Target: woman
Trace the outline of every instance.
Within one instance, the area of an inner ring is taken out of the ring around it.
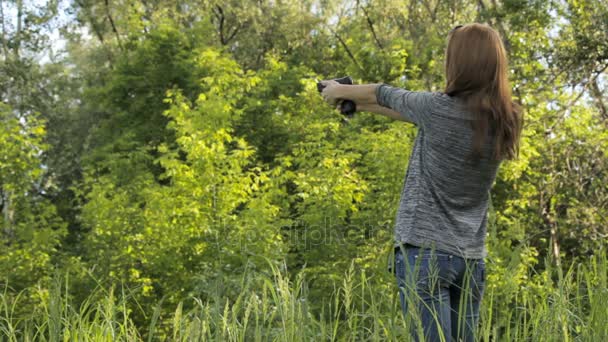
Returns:
[[[383,84],[343,85],[333,81],[322,81],[325,86],[322,94],[326,101],[333,105],[347,99],[355,102],[358,111],[369,111],[418,125],[418,131],[410,159],[396,220],[395,233],[395,269],[400,291],[401,306],[406,316],[415,317],[412,332],[414,340],[422,337],[430,341],[440,341],[442,334],[445,339],[473,341],[485,279],[485,255],[486,219],[490,190],[502,160],[516,158],[523,119],[519,109],[513,102],[507,75],[507,58],[503,44],[497,32],[487,25],[470,24],[456,27],[450,32],[445,57],[446,85],[443,93],[415,92]]]

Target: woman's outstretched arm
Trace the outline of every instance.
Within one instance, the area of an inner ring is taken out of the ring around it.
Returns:
[[[377,101],[377,87],[382,84],[343,85],[335,81],[332,80],[328,81],[321,81],[325,86],[322,92],[322,95],[325,101],[332,105],[336,105],[342,100],[349,100],[354,101],[358,112],[365,111],[380,114],[396,120],[413,123],[413,122],[393,109],[379,105]]]
[[[384,115],[398,120],[412,123],[420,127],[426,126],[427,118],[431,110],[431,106],[435,94],[431,92],[420,92],[412,91],[384,84],[343,85],[331,80],[321,82],[326,86],[321,93],[325,101],[334,106],[342,100],[350,100],[354,101],[358,109],[363,105],[364,110]],[[395,112],[400,115],[398,116],[391,112]]]

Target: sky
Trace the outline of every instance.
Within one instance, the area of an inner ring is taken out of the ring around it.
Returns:
[[[61,36],[59,29],[74,20],[74,15],[69,12],[70,4],[70,0],[57,0],[58,6],[58,15],[54,16],[53,19],[44,26],[43,31],[47,36],[50,43],[51,49],[44,49],[40,54],[34,57],[41,63],[48,63],[51,59],[51,55],[59,53],[65,49],[66,41]],[[17,5],[13,2],[1,1],[0,5],[4,14],[3,23],[8,35],[12,35],[16,31],[17,23]],[[45,0],[24,0],[25,12],[41,13],[49,1]]]

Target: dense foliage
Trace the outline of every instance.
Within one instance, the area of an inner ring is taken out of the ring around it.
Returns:
[[[493,191],[488,240],[490,300],[486,295],[486,338],[509,335],[512,321],[523,298],[548,298],[567,306],[566,292],[580,299],[580,316],[560,336],[578,335],[608,314],[590,299],[605,300],[607,268],[602,259],[608,236],[608,3],[602,0],[479,0],[260,1],[122,0],[35,1],[1,0],[0,104],[0,274],[4,305],[20,303],[10,317],[24,317],[47,310],[60,297],[76,305],[121,294],[127,307],[119,314],[130,318],[140,335],[147,335],[151,320],[198,308],[192,297],[229,313],[233,302],[235,318],[258,295],[270,296],[269,280],[277,272],[298,281],[298,288],[282,290],[304,293],[308,312],[324,330],[334,326],[319,319],[336,300],[347,269],[353,274],[366,274],[365,287],[389,295],[397,290],[386,266],[392,239],[392,227],[416,127],[364,112],[347,121],[321,101],[314,80],[349,75],[361,83],[384,82],[416,90],[443,90],[443,55],[448,31],[458,23],[487,22],[501,33],[509,54],[514,95],[524,109],[526,125],[519,159],[503,164]],[[574,264],[589,270],[567,274],[590,279],[569,281],[560,276]],[[347,336],[348,324],[324,337]],[[537,323],[517,330],[521,337],[543,324]],[[397,309],[385,301],[385,312],[377,314],[389,317]],[[327,317],[352,322],[348,314],[338,312]],[[531,301],[535,309],[548,313],[547,303]],[[345,308],[367,302],[363,294],[358,303],[344,302]],[[289,339],[269,330],[259,334]],[[113,295],[96,296],[102,288]],[[47,321],[45,329],[60,329]]]

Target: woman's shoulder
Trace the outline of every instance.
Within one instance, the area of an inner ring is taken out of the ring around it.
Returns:
[[[457,97],[451,96],[443,92],[428,92],[432,109],[432,114],[440,116],[444,116],[452,118],[457,118],[465,120],[474,120],[475,116],[467,109],[466,104],[463,100]]]

